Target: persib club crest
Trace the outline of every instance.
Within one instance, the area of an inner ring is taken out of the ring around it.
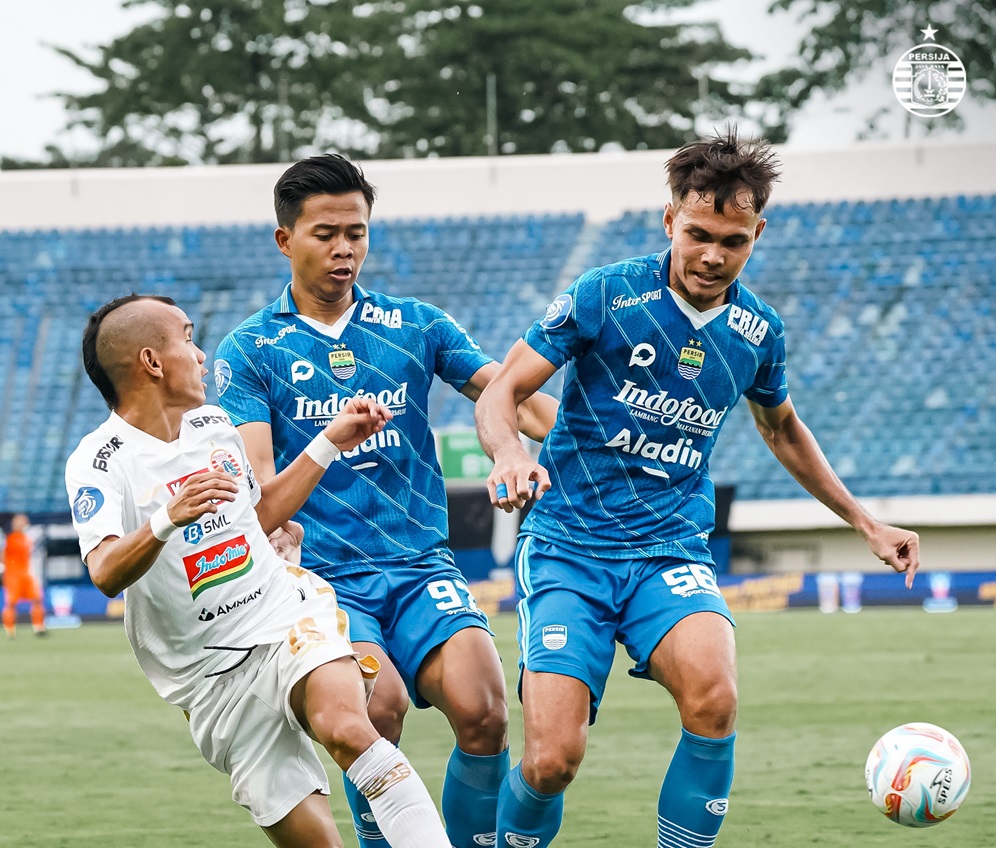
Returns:
[[[332,373],[337,379],[350,379],[356,372],[356,362],[352,351],[345,349],[345,344],[333,345],[333,350],[328,354],[329,362]]]
[[[677,369],[680,375],[684,378],[689,380],[693,380],[697,378],[701,371],[704,363],[705,353],[701,348],[701,342],[694,340],[689,340],[688,345],[682,348],[680,354]]]
[[[937,30],[929,25],[922,31],[925,41],[907,51],[898,61],[893,71],[893,89],[902,106],[909,112],[920,117],[936,117],[946,114],[954,109],[964,96],[967,86],[966,68],[952,49],[934,43],[934,36]]]

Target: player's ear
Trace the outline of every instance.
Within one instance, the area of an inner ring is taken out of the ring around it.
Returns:
[[[157,351],[149,347],[144,347],[139,353],[139,363],[143,371],[151,376],[158,377],[163,377],[163,369],[161,359]]]
[[[754,234],[754,240],[757,240],[765,228],[766,224],[766,218],[760,218],[757,223]]]
[[[672,239],[673,227],[675,214],[675,210],[672,204],[669,201],[666,205],[663,216],[663,225],[665,233],[668,239]]]
[[[279,250],[290,259],[289,239],[290,241],[291,231],[287,228],[279,225],[274,232],[274,237]]]

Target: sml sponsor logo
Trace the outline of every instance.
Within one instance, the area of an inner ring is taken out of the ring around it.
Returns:
[[[297,332],[297,327],[294,325],[288,325],[279,330],[275,336],[271,337],[257,337],[255,340],[255,346],[258,348],[268,345],[273,345],[280,341],[285,336],[290,333]]]
[[[661,300],[662,294],[662,289],[658,289],[633,296],[617,295],[612,301],[610,307],[610,311],[616,311],[620,309],[637,306],[652,301],[657,301]]]
[[[230,519],[224,514],[212,515],[199,522],[188,525],[184,530],[184,540],[191,544],[197,544],[206,536],[212,535],[220,531],[231,527]]]
[[[123,443],[119,437],[114,436],[96,452],[92,465],[95,469],[107,472],[108,467],[107,460],[114,453],[122,447]]]
[[[627,380],[613,399],[625,404],[634,417],[655,422],[665,426],[675,426],[679,429],[698,435],[713,436],[728,410],[728,406],[718,410],[702,407],[693,398],[688,397],[681,401],[671,397],[666,390],[653,394],[644,389],[638,388],[635,382]]]
[[[321,426],[326,426],[344,407],[351,396],[370,398],[391,409],[396,417],[404,414],[406,410],[408,384],[406,380],[396,390],[386,389],[376,393],[358,389],[354,395],[341,395],[335,392],[323,400],[299,396],[295,398],[295,409],[294,420],[310,420]]]
[[[760,345],[768,332],[769,326],[767,321],[747,310],[735,305],[731,305],[728,311],[727,320],[727,325],[736,332],[743,336],[747,341],[756,346]]]
[[[379,324],[392,329],[400,329],[402,326],[402,316],[400,308],[386,309],[368,302],[364,302],[359,319],[364,322]]]

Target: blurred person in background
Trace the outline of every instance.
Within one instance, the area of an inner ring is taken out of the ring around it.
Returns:
[[[33,543],[28,533],[29,520],[26,514],[18,513],[13,516],[10,530],[5,539],[3,553],[4,572],[3,576],[4,602],[2,617],[4,629],[9,639],[16,638],[17,603],[31,602],[31,622],[36,635],[42,636],[47,634],[42,592],[39,583],[30,571],[33,548]]]

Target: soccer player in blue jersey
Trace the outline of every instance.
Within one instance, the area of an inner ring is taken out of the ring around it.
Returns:
[[[779,167],[768,144],[740,139],[734,131],[680,148],[667,164],[672,198],[662,218],[671,249],[587,271],[562,294],[514,347],[480,399],[476,411],[480,443],[496,462],[488,483],[494,503],[507,511],[537,499],[524,522],[516,557],[525,747],[523,758],[501,786],[497,845],[543,848],[553,841],[563,818],[563,794],[580,766],[618,640],[636,663],[631,675],[655,680],[675,697],[683,730],[660,789],[657,845],[712,847],[726,812],[733,774],[737,686],[733,621],[719,589],[706,540],[715,523],[715,496],[707,465],[718,433],[731,408],[744,395],[766,445],[803,486],[864,536],[872,552],[912,583],[919,559],[917,534],[875,521],[841,484],[791,402],[786,385],[784,327],[776,312],[737,280],[766,222],[761,216]],[[559,416],[536,462],[521,449],[515,431],[516,409],[565,364],[567,368]]]
[[[428,420],[428,390],[436,375],[474,401],[499,367],[451,317],[428,303],[366,291],[356,283],[368,249],[368,222],[376,193],[359,168],[341,156],[325,154],[300,161],[287,170],[274,187],[278,247],[290,260],[292,279],[277,300],[242,323],[220,343],[214,364],[220,404],[239,428],[257,476],[263,481],[288,465],[352,396],[375,398],[393,411],[393,421],[372,439],[336,458],[297,517],[304,528],[301,564],[333,582],[340,607],[349,614],[351,639],[358,652],[376,655],[382,666],[369,708],[373,724],[388,740],[399,740],[410,697],[419,706],[435,706],[445,714],[457,737],[444,780],[442,807],[448,835],[455,848],[494,844],[498,789],[509,768],[506,695],[501,665],[487,625],[449,551],[445,489]],[[361,848],[382,848],[386,844],[364,796],[346,779],[346,790]],[[522,432],[540,441],[554,424],[556,400],[540,394],[520,414]]]

